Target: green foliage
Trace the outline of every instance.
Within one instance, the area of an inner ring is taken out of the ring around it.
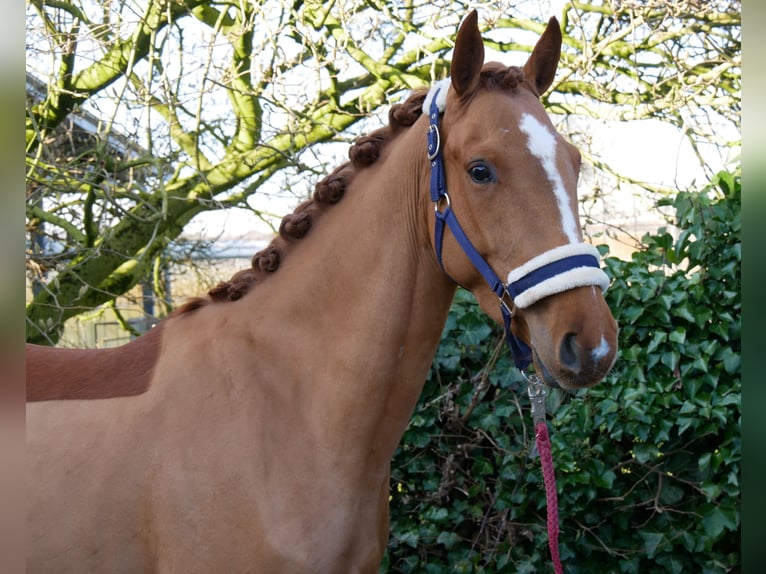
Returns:
[[[675,208],[678,237],[665,230],[644,238],[645,247],[626,261],[607,256],[604,264],[613,282],[606,296],[620,327],[620,352],[614,369],[602,384],[583,392],[549,395],[551,439],[558,486],[561,530],[560,550],[567,573],[718,573],[739,571],[741,426],[740,351],[740,176],[721,172],[702,193],[681,193],[665,203]],[[468,293],[461,292],[455,301],[425,389],[392,466],[391,513],[392,532],[383,572],[543,572],[551,570],[545,522],[545,498],[524,386],[502,343],[502,332],[488,322]]]

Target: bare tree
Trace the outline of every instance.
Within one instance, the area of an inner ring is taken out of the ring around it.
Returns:
[[[27,11],[28,102],[26,120],[27,180],[27,274],[37,287],[27,310],[27,340],[55,344],[66,319],[114,299],[154,273],[189,221],[202,212],[241,206],[267,218],[261,192],[306,195],[315,176],[340,157],[335,143],[348,141],[377,121],[389,103],[447,73],[444,57],[451,48],[457,23],[468,10],[468,3],[386,2],[373,0],[224,2],[193,0],[125,0],[30,0]],[[568,2],[560,17],[566,40],[558,82],[547,102],[550,109],[571,118],[659,118],[683,129],[693,144],[738,145],[717,140],[720,122],[739,125],[740,63],[740,5],[738,1],[613,1],[609,3]],[[529,52],[525,31],[541,33],[544,20],[511,16],[518,10],[501,2],[486,6],[481,17],[493,32],[492,45],[501,52]],[[597,170],[607,170],[595,156],[588,157]]]

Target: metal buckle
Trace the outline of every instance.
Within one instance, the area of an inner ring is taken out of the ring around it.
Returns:
[[[508,290],[507,285],[503,284],[503,293],[498,295],[499,302],[502,308],[507,312],[508,316],[512,318],[514,315],[512,307],[512,302],[510,306],[506,301],[506,296],[512,301],[514,301]]]
[[[440,151],[440,133],[437,125],[433,123],[429,125],[429,130],[427,135],[428,141],[428,157],[429,161],[433,162],[437,157]],[[433,147],[435,148],[433,152],[431,152],[432,144],[433,143]],[[432,133],[436,135],[432,141]]]
[[[547,393],[544,382],[534,373],[526,373],[522,371],[522,375],[527,381],[528,385],[527,389],[530,401],[532,415],[534,422],[545,421],[546,408],[545,403]]]

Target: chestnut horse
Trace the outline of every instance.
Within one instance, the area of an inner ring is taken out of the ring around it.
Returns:
[[[122,347],[106,350],[70,350],[28,346],[27,357],[28,413],[28,568],[30,572],[335,573],[377,572],[388,539],[389,462],[409,420],[434,356],[457,284],[473,292],[484,310],[499,322],[512,317],[512,336],[528,348],[536,371],[549,383],[573,390],[599,382],[611,368],[617,348],[617,327],[602,295],[607,283],[592,247],[583,243],[577,212],[578,152],[555,131],[538,98],[553,82],[560,54],[561,31],[552,18],[523,69],[484,62],[483,44],[474,11],[459,28],[449,79],[392,107],[387,126],[355,142],[349,161],[319,183],[312,199],[284,219],[279,237],[253,259],[253,265],[177,311],[149,333]],[[510,300],[516,279],[565,258],[593,258],[589,265],[551,276]],[[452,225],[440,230],[437,222],[449,209],[487,268],[484,273],[467,254]],[[485,281],[487,271],[505,277],[500,294]],[[447,194],[429,196],[432,168]],[[437,149],[426,150],[429,132]]]

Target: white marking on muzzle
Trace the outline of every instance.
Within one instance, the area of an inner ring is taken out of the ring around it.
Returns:
[[[601,340],[599,344],[592,352],[592,356],[595,362],[598,362],[605,357],[611,352],[611,347],[602,334]]]
[[[519,125],[522,132],[528,136],[528,147],[531,153],[541,161],[544,170],[553,187],[553,191],[560,211],[563,231],[571,243],[575,243],[579,241],[578,229],[573,209],[561,176],[556,165],[557,144],[555,134],[530,113],[524,113]]]

